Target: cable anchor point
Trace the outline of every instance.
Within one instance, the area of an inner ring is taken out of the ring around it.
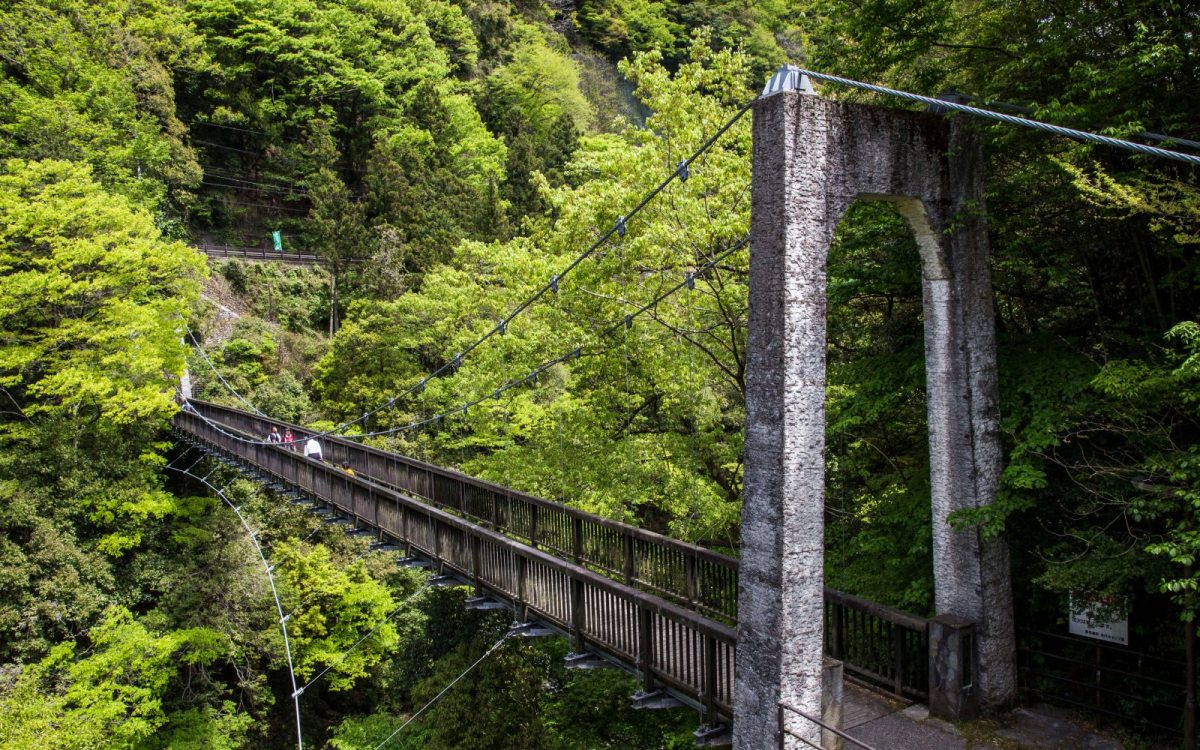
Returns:
[[[816,91],[809,76],[805,74],[795,65],[785,64],[780,67],[767,83],[759,98],[765,98],[779,93],[793,91],[809,95],[816,95]]]

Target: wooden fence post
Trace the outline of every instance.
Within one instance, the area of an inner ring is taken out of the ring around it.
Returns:
[[[638,610],[639,634],[639,647],[637,667],[641,674],[642,680],[642,689],[647,692],[653,690],[653,674],[652,670],[653,656],[652,612],[642,605]]]

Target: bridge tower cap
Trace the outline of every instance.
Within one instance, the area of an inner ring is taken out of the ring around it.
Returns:
[[[767,83],[761,94],[763,98],[782,92],[797,91],[803,94],[815,95],[816,91],[809,77],[801,72],[797,65],[785,64],[780,67]]]

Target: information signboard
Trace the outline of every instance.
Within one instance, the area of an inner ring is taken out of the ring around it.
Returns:
[[[1120,645],[1128,645],[1128,618],[1113,619],[1113,608],[1100,603],[1081,601],[1072,596],[1070,602],[1069,631],[1072,634]]]

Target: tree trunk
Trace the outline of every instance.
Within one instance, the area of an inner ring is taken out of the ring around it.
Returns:
[[[1185,688],[1186,694],[1183,725],[1184,735],[1184,750],[1197,750],[1196,701],[1196,622],[1184,622],[1185,628]],[[1185,578],[1191,578],[1193,571],[1192,565],[1187,565],[1185,571]]]

